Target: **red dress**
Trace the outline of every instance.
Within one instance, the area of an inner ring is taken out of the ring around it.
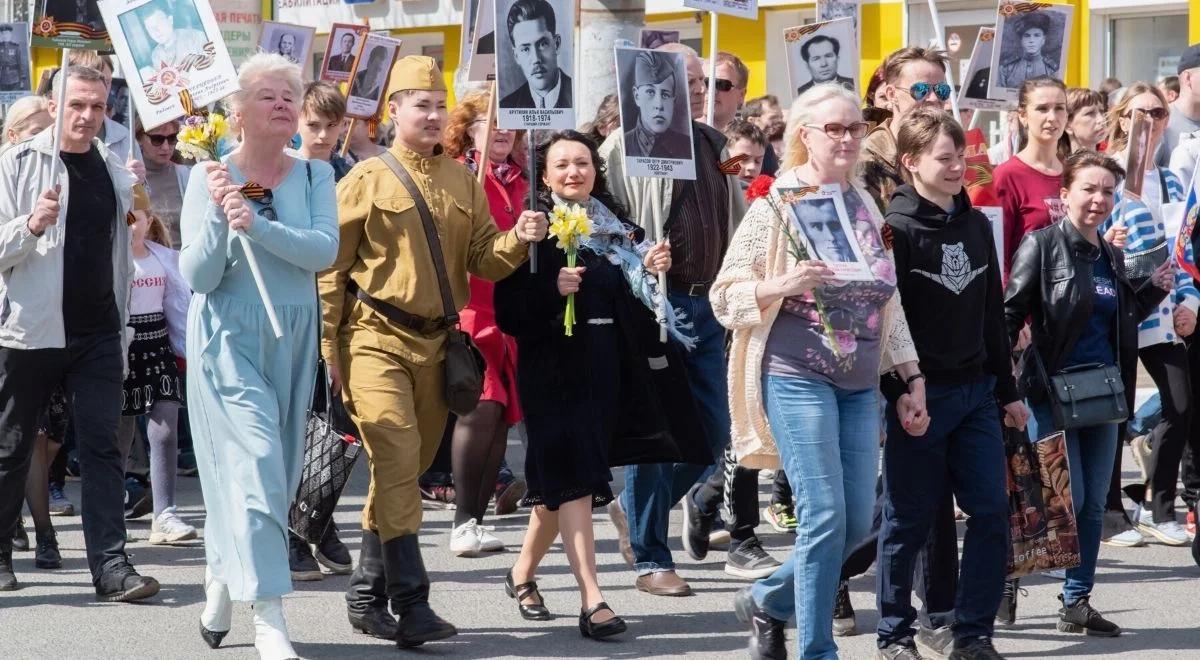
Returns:
[[[516,380],[517,346],[514,338],[501,332],[496,325],[494,302],[494,283],[472,276],[469,280],[470,288],[470,301],[460,315],[460,327],[471,336],[485,359],[484,386],[481,401],[494,401],[505,407],[504,420],[509,425],[517,424],[522,418]],[[498,167],[490,163],[484,186],[493,220],[502,231],[512,229],[525,206],[529,185],[520,167],[510,159],[506,165]],[[474,171],[476,151],[458,159]],[[502,169],[503,173],[497,176],[497,171]]]

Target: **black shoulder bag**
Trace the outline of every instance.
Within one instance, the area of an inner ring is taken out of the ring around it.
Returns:
[[[465,415],[475,410],[483,391],[483,376],[485,362],[470,336],[458,329],[459,316],[454,304],[442,248],[433,218],[424,198],[411,176],[399,161],[389,152],[384,152],[380,157],[390,168],[412,197],[422,222],[438,279],[444,314],[443,322],[447,334],[444,363],[445,375],[445,395],[449,410],[459,416]]]

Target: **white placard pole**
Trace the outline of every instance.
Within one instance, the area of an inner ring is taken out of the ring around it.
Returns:
[[[277,339],[283,337],[283,330],[266,287],[265,281],[258,264],[249,239],[241,231],[237,235],[261,298],[274,333]]]
[[[132,93],[129,93],[127,113],[129,124],[129,141],[130,139],[127,161],[133,159],[135,151],[134,146],[136,138],[136,122],[135,107]]]
[[[716,70],[718,45],[718,16],[716,12],[709,12],[710,22],[710,34],[709,39],[710,43],[709,64],[709,80],[706,117],[706,123],[710,126],[719,130],[723,128],[714,125],[716,82]]]
[[[49,175],[50,179],[46,189],[51,189],[57,184],[61,163],[60,153],[63,128],[67,79],[67,70],[69,62],[69,49],[63,49],[62,52],[59,72],[60,84],[56,96],[56,108],[52,146],[53,157]]]
[[[935,0],[927,0],[935,32],[935,42],[941,50],[948,52],[945,45],[940,17],[937,9]],[[951,89],[951,93],[950,97],[953,116],[961,125],[961,116],[957,96],[954,90],[954,77],[951,69],[954,67],[946,66],[946,77]]]

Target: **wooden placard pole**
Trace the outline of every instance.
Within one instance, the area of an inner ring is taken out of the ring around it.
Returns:
[[[493,79],[489,84],[488,107],[485,117],[485,138],[482,145],[476,145],[478,162],[477,167],[477,178],[482,187],[485,183],[490,157],[490,146],[492,139],[493,130],[492,126],[495,119],[497,88],[496,83]]]
[[[718,48],[718,13],[709,11],[710,25],[709,77],[708,93],[706,115],[706,123],[710,126],[719,130],[724,128],[714,126],[716,83],[716,68]]]
[[[348,152],[350,143],[357,119],[352,117],[351,117],[347,125],[346,136],[339,151],[339,156],[345,158]]]
[[[537,154],[536,130],[530,129],[528,134],[529,138],[529,186],[528,209],[536,212],[537,204]],[[538,271],[537,242],[531,242],[528,247],[530,272],[535,275]]]

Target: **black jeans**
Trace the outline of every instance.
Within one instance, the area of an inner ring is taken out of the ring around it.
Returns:
[[[1189,350],[1181,344],[1165,343],[1140,349],[1139,354],[1143,365],[1157,387],[1162,399],[1163,415],[1161,422],[1151,432],[1152,452],[1145,466],[1148,476],[1151,495],[1151,506],[1155,524],[1175,520],[1174,506],[1180,462],[1191,431],[1193,396],[1192,380],[1189,373]]]
[[[723,460],[696,492],[696,503],[703,514],[716,514],[719,507],[725,504],[724,510],[726,526],[731,538],[730,550],[734,550],[739,543],[755,536],[755,529],[760,522],[757,479],[758,471],[740,467],[731,446],[724,450]]]
[[[773,483],[770,503],[773,505],[778,504],[782,504],[790,509],[794,509],[793,492],[787,479],[786,472],[782,469],[778,469],[776,473]]]
[[[66,348],[27,350],[0,348],[0,529],[11,529],[18,518],[35,438],[36,418],[55,387],[62,383],[75,428],[75,436],[82,475],[82,522],[89,566],[95,584],[101,574],[117,563],[125,562],[124,477],[116,434],[121,405],[123,373],[122,339],[117,332],[67,338]]]

